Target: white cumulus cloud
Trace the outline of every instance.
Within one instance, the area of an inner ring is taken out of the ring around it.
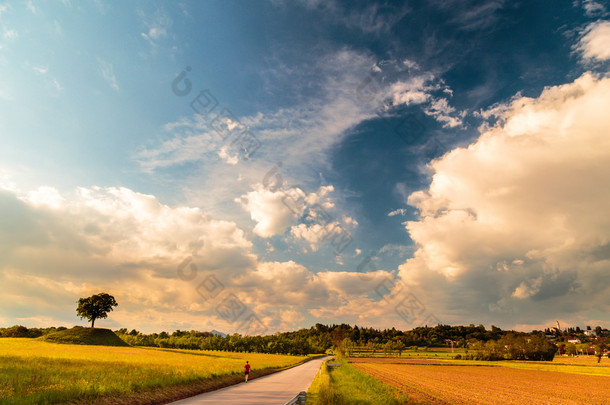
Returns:
[[[249,212],[256,225],[253,230],[255,234],[264,238],[282,234],[298,219],[304,214],[307,208],[317,204],[326,208],[331,208],[333,203],[328,200],[327,195],[335,189],[331,186],[321,186],[317,192],[307,194],[299,187],[289,187],[277,189],[266,188],[261,184],[256,184],[253,190],[243,195],[236,200],[245,210]]]
[[[589,25],[585,30],[577,48],[582,54],[585,59],[589,59],[606,60],[610,59],[610,21],[599,21]]]
[[[407,202],[419,211],[420,219],[405,224],[417,247],[414,257],[399,267],[402,280],[423,290],[440,312],[465,319],[475,315],[493,322],[495,312],[501,312],[507,321],[523,323],[554,317],[555,311],[570,315],[576,324],[590,310],[608,311],[607,297],[610,292],[610,220],[606,214],[610,195],[610,139],[607,134],[610,127],[610,79],[586,73],[572,83],[546,88],[538,98],[515,97],[505,109],[498,109],[502,122],[491,128],[485,128],[477,141],[468,147],[456,149],[430,164],[433,175],[429,189],[410,194]]]

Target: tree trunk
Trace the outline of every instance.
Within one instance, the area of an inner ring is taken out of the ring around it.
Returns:
[[[92,322],[91,328],[94,328],[95,317],[94,319],[93,317]]]

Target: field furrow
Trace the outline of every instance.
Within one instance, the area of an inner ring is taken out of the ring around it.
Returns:
[[[522,370],[505,367],[425,365],[417,364],[385,364],[378,362],[364,362],[352,364],[358,369],[396,388],[414,400],[421,403],[450,404],[475,404],[486,405],[511,403],[516,404],[558,404],[573,405],[585,403],[590,404],[606,404],[610,395],[610,378],[603,376],[595,376],[534,370]]]

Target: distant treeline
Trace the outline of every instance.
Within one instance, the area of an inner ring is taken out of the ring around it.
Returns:
[[[62,326],[60,327],[38,328],[29,328],[20,325],[16,325],[8,328],[0,328],[0,337],[19,337],[36,338],[50,333],[65,330],[68,328]]]
[[[130,345],[185,349],[288,354],[300,355],[325,352],[334,348],[349,352],[360,349],[372,353],[399,354],[404,350],[415,347],[458,347],[469,348],[468,357],[492,360],[501,358],[522,359],[548,359],[558,348],[545,337],[545,331],[535,331],[528,333],[506,331],[492,325],[489,330],[482,325],[457,326],[439,325],[432,327],[425,326],[405,331],[394,329],[379,329],[342,324],[324,325],[319,323],[310,328],[264,336],[244,336],[237,334],[225,336],[217,335],[207,332],[178,330],[170,334],[166,332],[147,334],[134,330],[129,331],[125,328],[114,331],[118,336]],[[66,328],[27,328],[20,325],[0,330],[0,337],[36,337]],[[567,333],[555,335],[559,343],[570,337]],[[608,333],[604,330],[599,333]]]
[[[235,334],[224,337],[207,332],[191,331],[175,331],[171,335],[165,332],[149,334],[143,334],[135,330],[129,332],[125,328],[114,332],[130,345],[190,349],[240,351],[248,351],[265,353],[296,354],[323,353],[330,349],[342,347],[343,345],[366,346],[376,351],[399,350],[411,346],[447,347],[447,339],[452,339],[463,345],[468,341],[484,341],[501,338],[506,332],[494,326],[488,332],[483,325],[457,326],[439,325],[435,327],[421,327],[406,331],[401,331],[394,328],[381,330],[373,328],[353,326],[345,324],[327,326],[319,323],[310,328],[264,336],[243,336]]]
[[[225,337],[207,332],[178,330],[170,334],[166,332],[147,334],[125,328],[114,331],[118,336],[128,343],[135,346],[148,346],[170,348],[232,351],[291,354],[323,353],[334,347],[341,347],[343,340],[351,341],[354,345],[374,347],[381,351],[383,346],[390,342],[391,347],[414,346],[442,347],[447,346],[447,339],[454,340],[458,346],[464,346],[470,341],[497,339],[503,336],[506,332],[494,326],[488,331],[483,325],[457,326],[440,325],[433,327],[419,327],[412,330],[402,331],[395,328],[387,329],[379,329],[342,324],[324,325],[319,323],[310,328],[264,336],[244,336],[237,334],[229,335]],[[22,325],[0,330],[0,337],[38,337],[48,333],[67,329],[63,327],[55,328],[27,328]]]
[[[457,360],[462,358],[467,359],[492,361],[501,360],[521,360],[544,361],[552,361],[558,349],[556,345],[550,342],[545,336],[540,334],[520,335],[513,333],[509,333],[498,340],[490,340],[486,342],[480,341],[476,342],[472,347],[474,350],[474,354],[456,355]]]

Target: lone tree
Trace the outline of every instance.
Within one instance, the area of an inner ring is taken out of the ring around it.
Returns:
[[[604,352],[608,347],[608,339],[604,337],[598,337],[595,346],[595,354],[598,358],[598,362],[599,364],[604,354]]]
[[[91,326],[93,329],[95,320],[99,318],[103,319],[107,317],[107,313],[113,310],[113,307],[118,305],[114,297],[106,293],[99,293],[87,298],[80,298],[78,301],[77,313],[80,318],[85,318],[91,322]]]

